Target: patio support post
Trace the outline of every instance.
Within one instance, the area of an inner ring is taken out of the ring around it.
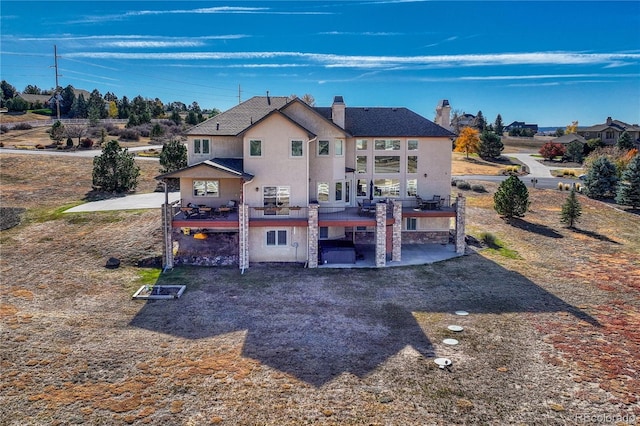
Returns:
[[[162,206],[162,210],[163,241],[164,256],[163,257],[163,269],[165,270],[172,269],[174,265],[173,246],[172,231],[172,207],[169,203],[165,202]]]
[[[386,213],[387,203],[376,203],[376,219],[375,242],[375,257],[376,267],[382,267],[386,266]]]
[[[459,192],[456,199],[456,227],[455,245],[456,253],[461,255],[465,253],[466,248],[465,235],[466,237],[465,226],[465,216],[466,198]]]
[[[392,237],[392,261],[397,262],[401,261],[402,235],[402,201],[396,200],[392,200],[393,211],[393,215],[394,221],[392,229],[393,234]]]
[[[318,240],[319,234],[318,219],[319,209],[318,211],[319,204],[310,204],[308,210],[308,268],[318,268]]]
[[[249,206],[243,203],[238,207],[239,225],[239,267],[243,273],[249,266],[249,227]]]

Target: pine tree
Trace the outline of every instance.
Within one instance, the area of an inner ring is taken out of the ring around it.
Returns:
[[[479,153],[480,157],[485,158],[492,159],[499,158],[504,148],[504,144],[503,144],[499,135],[495,133],[486,131],[481,134],[480,138]]]
[[[135,164],[134,155],[129,153],[127,148],[121,148],[116,140],[111,140],[104,145],[101,155],[95,157],[93,163],[93,186],[103,191],[120,193],[134,190],[137,186],[137,180],[140,174],[140,168]]]
[[[573,228],[575,222],[577,222],[582,213],[581,205],[578,200],[575,192],[575,188],[572,188],[565,202],[562,207],[561,214],[561,222],[567,224],[569,228]]]
[[[626,131],[623,131],[619,138],[618,139],[616,145],[619,149],[624,150],[629,150],[634,148],[635,146],[630,134]]]
[[[498,214],[507,218],[518,217],[523,217],[530,205],[528,197],[528,191],[525,184],[516,176],[510,176],[500,184],[497,191],[494,195],[494,208]]]
[[[162,167],[160,170],[161,173],[168,173],[187,167],[187,148],[182,142],[174,139],[164,144],[160,155],[159,162]]]
[[[494,125],[494,129],[495,133],[499,136],[502,136],[504,130],[504,126],[502,118],[500,114],[498,114],[495,121]]]
[[[640,154],[636,154],[625,170],[622,175],[621,181],[618,187],[616,198],[616,203],[623,205],[630,205],[634,209],[640,207]]]
[[[606,156],[602,156],[594,160],[590,167],[585,180],[585,193],[591,198],[605,198],[613,196],[616,191],[616,187],[618,180],[616,167]]]

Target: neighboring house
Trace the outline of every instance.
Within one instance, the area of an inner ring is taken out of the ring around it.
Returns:
[[[527,124],[524,122],[515,121],[504,127],[504,132],[508,132],[514,129],[528,129],[536,133],[538,132],[538,125],[536,124]]]
[[[60,107],[63,107],[64,101],[60,90],[58,93],[48,97],[47,104],[52,110],[56,110],[56,97],[60,103]],[[73,88],[74,95],[77,98],[82,94],[85,100],[88,101],[91,93],[85,90]]]
[[[21,93],[16,95],[26,101],[29,105],[29,109],[39,109],[48,106],[48,101],[51,95],[47,95],[27,94]]]
[[[455,115],[451,121],[451,127],[455,133],[459,133],[460,130],[465,127],[474,127],[476,124],[476,117],[471,114],[465,113],[461,115]]]
[[[598,138],[604,143],[611,145],[615,144],[620,136],[624,131],[628,132],[632,139],[636,144],[640,144],[640,126],[636,124],[631,125],[618,120],[614,120],[610,117],[608,117],[605,123],[586,127],[578,127],[577,132],[580,136],[584,137],[586,140]]]
[[[400,260],[402,243],[429,243],[446,244],[450,237],[450,222],[464,210],[464,197],[451,201],[451,151],[452,133],[406,108],[347,108],[341,96],[336,96],[331,107],[311,107],[298,98],[265,96],[252,98],[194,127],[187,132],[188,164],[186,168],[156,177],[157,179],[180,178],[181,199],[178,206],[165,206],[165,266],[180,263],[216,264],[225,263],[238,264],[241,269],[247,268],[250,262],[300,262],[316,268],[318,261],[318,246],[330,240],[376,245],[376,266],[383,266],[388,259]],[[432,210],[416,209],[417,198],[430,199],[435,195],[442,197],[443,202]],[[463,218],[457,217],[457,252],[464,252]],[[198,231],[199,242],[191,236],[192,231]],[[190,205],[203,206],[197,209],[190,209]]]
[[[572,142],[577,141],[583,144],[583,145],[587,143],[587,140],[578,134],[573,133],[571,134],[566,134],[562,136],[552,139],[551,142],[563,144],[563,145],[567,145]]]

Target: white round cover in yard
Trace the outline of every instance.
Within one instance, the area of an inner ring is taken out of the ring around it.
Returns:
[[[449,325],[448,328],[450,331],[459,332],[463,331],[463,327],[458,325]]]
[[[452,363],[452,361],[450,359],[446,358],[437,358],[433,361],[441,368],[444,368],[451,365]]]
[[[449,345],[457,345],[459,343],[458,340],[449,338],[443,340],[443,343]]]
[[[466,316],[470,314],[466,311],[460,310],[458,311],[456,311],[455,314],[461,316]]]

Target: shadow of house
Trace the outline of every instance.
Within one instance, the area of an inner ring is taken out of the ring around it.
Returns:
[[[193,271],[195,287],[191,292],[188,288],[181,299],[169,301],[147,301],[129,325],[189,339],[209,338],[239,331],[246,332],[242,354],[318,387],[343,373],[350,373],[363,378],[408,345],[427,358],[436,356],[434,345],[413,314],[420,312],[452,313],[460,308],[473,314],[520,312],[540,313],[549,312],[566,312],[594,326],[599,326],[597,321],[584,312],[543,289],[523,276],[507,270],[477,254],[459,260],[443,262],[428,268],[421,266],[407,268],[400,283],[395,269],[377,270],[350,270],[348,274],[338,270],[311,270],[286,266],[287,272],[278,276],[268,268],[255,268],[243,277],[230,268],[216,268],[214,281],[210,269],[204,274],[201,267],[188,270],[182,276],[188,280]],[[160,281],[172,279],[164,274]]]

